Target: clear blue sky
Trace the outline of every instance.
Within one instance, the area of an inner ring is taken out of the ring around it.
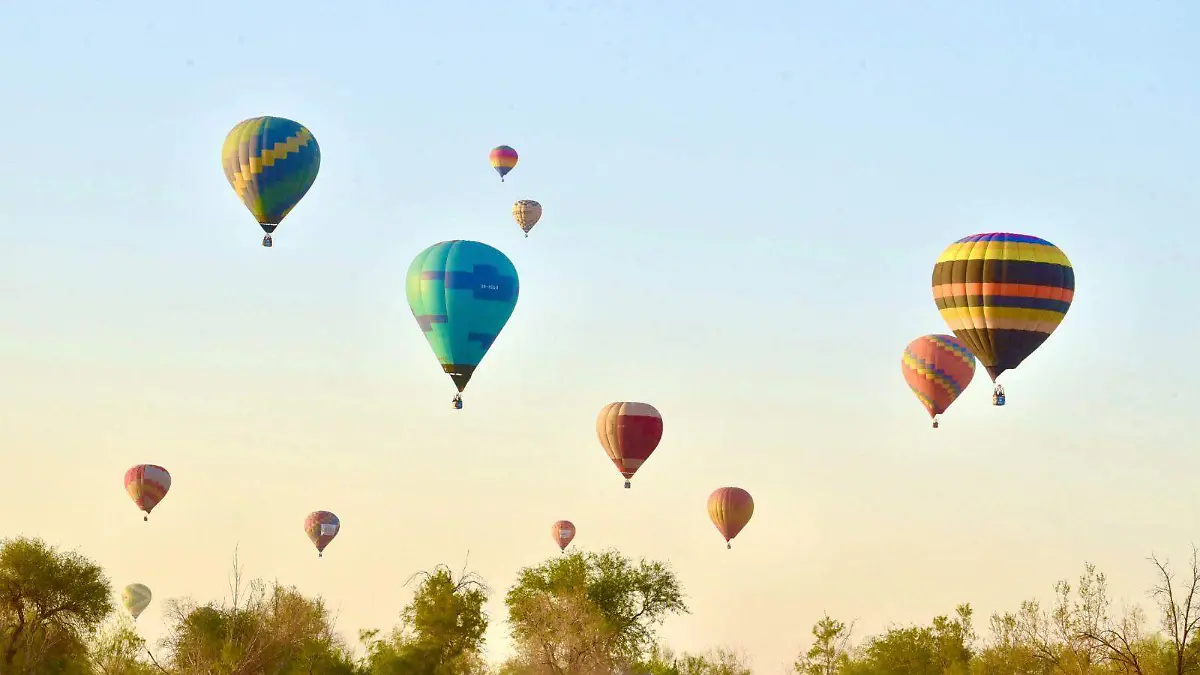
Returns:
[[[567,517],[579,526],[578,544],[673,560],[692,599],[694,615],[666,626],[675,646],[743,645],[766,673],[791,657],[822,609],[876,631],[888,621],[924,620],[962,600],[1002,610],[1095,560],[1133,600],[1141,597],[1146,553],[1183,551],[1196,531],[1194,424],[1197,250],[1188,244],[1200,217],[1197,132],[1200,5],[1182,2],[601,2],[337,3],[215,0],[190,6],[138,1],[8,3],[0,14],[0,448],[29,480],[0,492],[4,521],[99,558],[120,584],[143,580],[161,597],[221,595],[225,565],[236,541],[251,573],[297,583],[341,603],[343,632],[390,623],[409,593],[398,584],[411,570],[470,557],[501,594],[518,567],[553,553],[548,524]],[[1062,247],[1077,269],[1076,301],[1058,332],[1018,370],[1006,374],[1011,406],[991,409],[984,372],[935,433],[900,377],[899,353],[918,334],[946,331],[929,294],[931,265],[949,241],[994,229],[1036,234]],[[463,414],[448,410],[452,390],[405,306],[402,275],[419,249],[448,238],[476,238],[505,250],[521,272],[521,302],[468,390]],[[219,169],[220,141],[237,121],[263,113],[294,118],[310,128],[322,146],[321,175],[268,249]],[[628,493],[594,438],[593,416],[609,400],[649,400],[664,413],[666,438]],[[702,511],[709,490],[732,483],[752,491],[759,507],[729,554]],[[164,463],[177,485],[146,527],[120,488],[122,472],[134,462]],[[318,507],[340,514],[344,530],[319,566],[299,524]],[[542,201],[545,217],[525,241],[508,212],[521,197]],[[521,163],[502,185],[487,163],[487,150],[502,142],[518,148]],[[492,653],[504,654],[504,627],[496,622]],[[153,637],[161,605],[142,618]],[[733,616],[744,603],[760,620]]]

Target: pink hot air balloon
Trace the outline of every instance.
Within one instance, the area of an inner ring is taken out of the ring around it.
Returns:
[[[336,536],[340,530],[340,521],[336,515],[327,511],[314,511],[307,516],[304,523],[305,532],[318,550],[319,557],[323,557],[323,551],[326,547]]]
[[[148,516],[155,506],[165,497],[171,486],[171,477],[167,470],[161,466],[149,464],[139,464],[127,470],[124,479],[124,485],[128,493],[140,510],[145,513],[144,521],[148,521]]]
[[[552,536],[563,552],[576,535],[576,528],[570,521],[564,520],[559,520],[552,525],[551,532]]]
[[[710,518],[727,543],[727,549],[731,548],[730,541],[735,538],[750,520],[754,512],[754,502],[752,496],[744,489],[737,487],[721,487],[714,491],[708,498],[707,508]]]

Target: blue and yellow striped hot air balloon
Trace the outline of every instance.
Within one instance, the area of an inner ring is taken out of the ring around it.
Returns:
[[[263,116],[245,120],[234,127],[226,137],[222,151],[222,163],[225,174],[230,184],[265,232],[262,244],[265,248],[272,246],[271,233],[305,195],[314,183],[320,166],[320,151],[316,140],[308,129],[295,121],[279,117]]]
[[[418,254],[411,264],[406,277],[406,296],[413,315],[446,373],[450,375],[459,392],[454,399],[455,408],[462,409],[461,395],[475,371],[514,311],[519,291],[518,275],[512,262],[499,250],[477,241],[453,240],[433,245]]]
[[[1004,371],[1016,368],[1042,344],[1060,324],[1073,301],[1075,277],[1072,265],[1063,251],[1046,240],[1030,235],[1010,233],[981,233],[962,238],[947,247],[935,264],[932,275],[933,298],[942,316],[955,335],[979,360],[994,382]],[[997,405],[1004,405],[1003,387],[996,385],[992,401]]]

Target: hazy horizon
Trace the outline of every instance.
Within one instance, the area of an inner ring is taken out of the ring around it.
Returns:
[[[978,618],[1040,596],[1091,561],[1109,575],[1114,597],[1145,602],[1151,551],[1183,564],[1198,525],[1191,485],[1200,465],[1185,408],[1199,366],[1183,354],[1200,326],[1190,289],[1197,255],[1184,238],[1200,216],[1196,186],[1199,7],[1180,2],[928,3],[571,3],[524,0],[439,7],[363,2],[351,10],[305,1],[170,7],[139,0],[110,6],[65,2],[0,7],[0,56],[5,64],[0,286],[0,441],[18,478],[0,492],[1,536],[34,535],[94,557],[120,587],[137,580],[155,593],[138,629],[156,641],[166,597],[221,598],[235,545],[249,577],[275,578],[330,599],[349,642],[360,628],[389,628],[412,592],[403,580],[439,563],[476,570],[493,588],[488,656],[508,654],[503,595],[519,568],[558,554],[548,527],[561,518],[578,526],[573,546],[671,562],[693,613],[667,622],[661,636],[676,650],[743,647],[765,673],[792,660],[822,613],[857,622],[856,636],[974,605]],[[948,332],[931,299],[930,270],[946,244],[986,230],[1043,236],[1067,253],[1077,276],[1075,301],[1058,331],[1019,368],[1003,375],[1009,405],[993,409],[983,369],[935,430],[899,372],[903,347],[920,334]],[[431,243],[473,238],[501,249],[517,266],[522,290],[514,314],[468,386],[463,412],[404,301],[404,276],[412,257]],[[287,116],[309,127],[323,151],[317,183],[278,229],[272,250],[220,171],[220,144],[234,123],[260,114]],[[628,490],[596,440],[595,416],[608,401],[649,401],[663,414],[664,439]],[[708,493],[727,484],[753,493],[755,515],[728,552],[704,510]],[[123,472],[137,462],[167,466],[175,483],[146,523],[123,489]],[[343,529],[320,560],[300,525],[317,508],[337,513]],[[516,199],[539,200],[545,215],[526,240],[509,212]],[[488,164],[487,151],[503,142],[521,155],[504,184]]]

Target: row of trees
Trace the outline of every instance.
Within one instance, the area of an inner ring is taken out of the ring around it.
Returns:
[[[366,656],[357,656],[336,632],[332,615],[321,598],[307,597],[291,586],[244,580],[236,559],[228,599],[201,604],[185,599],[166,602],[167,633],[159,645],[147,645],[113,606],[111,585],[100,566],[77,553],[59,551],[36,539],[22,538],[0,541],[0,675],[752,675],[744,655],[722,648],[703,654],[677,654],[659,644],[655,631],[667,617],[688,612],[680,582],[664,563],[633,560],[613,551],[572,553],[523,570],[505,597],[515,656],[503,664],[488,665],[481,656],[489,617],[483,608],[491,592],[482,580],[465,570],[457,574],[445,566],[415,575],[415,594],[391,632],[363,631],[358,635]],[[1027,600],[1018,611],[990,616],[990,636],[977,639],[969,604],[924,626],[897,627],[852,646],[852,625],[825,615],[812,629],[812,645],[800,654],[793,670],[803,675],[1200,675],[1200,565],[1193,551],[1190,577],[1178,579],[1166,563],[1152,558],[1160,582],[1151,592],[1159,607],[1159,626],[1152,625],[1137,606],[1113,613],[1103,574],[1088,564],[1076,587],[1062,580],[1049,607]]]

